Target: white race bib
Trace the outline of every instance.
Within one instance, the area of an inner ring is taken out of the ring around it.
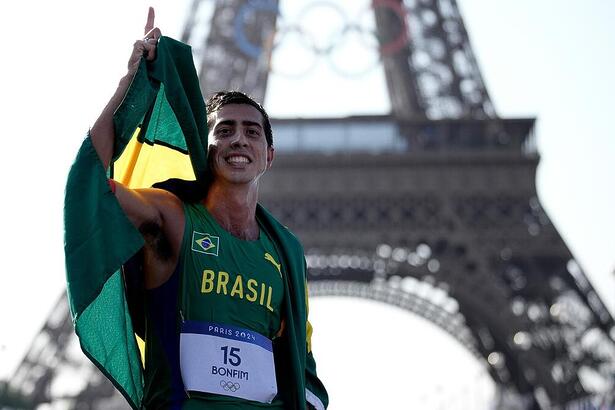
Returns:
[[[236,397],[270,404],[277,393],[277,387],[272,345],[271,340],[256,332],[238,327],[207,322],[185,321],[182,325],[180,340],[180,367],[185,389],[189,391],[204,392]]]

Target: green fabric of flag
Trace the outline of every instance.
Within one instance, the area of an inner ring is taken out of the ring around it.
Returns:
[[[125,216],[107,182],[108,171],[103,168],[89,137],[83,143],[69,174],[66,188],[64,214],[65,226],[65,256],[69,304],[75,328],[83,351],[125,397],[133,408],[140,408],[143,391],[141,362],[125,296],[121,266],[144,245],[141,235]],[[179,152],[188,153],[195,176],[204,178],[206,170],[206,148],[207,134],[205,109],[192,59],[191,47],[163,36],[158,43],[158,55],[154,62],[142,62],[122,103],[114,115],[116,137],[113,160],[117,161],[139,128],[146,128],[137,137],[148,143],[158,143]]]

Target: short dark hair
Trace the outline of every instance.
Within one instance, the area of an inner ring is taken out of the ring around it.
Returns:
[[[261,114],[263,118],[263,123],[265,135],[268,146],[273,146],[273,135],[269,117],[262,105],[257,102],[246,94],[239,91],[219,91],[211,95],[210,95],[206,102],[207,120],[207,124],[209,128],[213,127],[213,114],[220,110],[224,106],[230,104],[247,104],[257,109]]]

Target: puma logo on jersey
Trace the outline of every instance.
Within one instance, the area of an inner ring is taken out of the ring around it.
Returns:
[[[219,237],[205,233],[201,233],[193,230],[192,245],[192,249],[193,251],[207,254],[215,256],[218,256],[219,244]]]
[[[266,260],[272,263],[277,269],[281,276],[281,264],[276,262],[272,255],[267,252],[266,252],[264,256],[265,260]]]

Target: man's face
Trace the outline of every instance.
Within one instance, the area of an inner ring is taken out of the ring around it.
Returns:
[[[247,104],[229,104],[220,108],[213,116],[213,125],[209,132],[208,140],[210,157],[215,179],[234,184],[244,184],[257,183],[259,178],[272,164],[274,148],[268,146],[263,125],[263,117],[257,109]]]

